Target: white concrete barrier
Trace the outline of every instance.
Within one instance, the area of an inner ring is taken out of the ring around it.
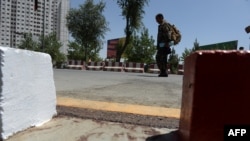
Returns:
[[[84,70],[86,65],[84,61],[80,60],[68,60],[66,67],[68,69],[69,69]]]
[[[121,62],[105,62],[105,64],[103,70],[104,71],[111,71],[122,72],[124,67],[123,68],[123,63]]]
[[[129,62],[125,63],[124,71],[127,72],[133,72],[140,73],[144,73],[144,63],[138,63],[132,62]]]
[[[0,123],[1,139],[6,139],[17,132],[28,128],[32,126],[38,126],[50,120],[56,113],[56,93],[53,76],[53,72],[51,58],[48,54],[41,53],[24,50],[16,49],[5,47],[0,47],[0,83],[1,87],[0,92]]]
[[[158,68],[157,64],[150,64],[148,69],[149,73],[155,73],[159,74],[160,72],[159,68]]]
[[[103,70],[104,64],[101,62],[88,62],[86,68],[86,70],[99,70],[97,71]]]

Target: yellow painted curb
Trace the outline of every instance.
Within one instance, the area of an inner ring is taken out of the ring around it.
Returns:
[[[79,108],[84,108],[96,110],[110,111],[115,112],[129,113],[142,115],[157,116],[175,118],[180,118],[180,109],[169,108],[157,107],[148,106],[136,105],[129,104],[115,103],[108,102],[94,101],[88,100],[76,99],[65,97],[57,97],[57,105],[62,106],[74,107]]]

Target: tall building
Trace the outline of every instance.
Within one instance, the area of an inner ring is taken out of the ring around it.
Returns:
[[[43,35],[47,35],[53,32],[57,32],[57,37],[63,45],[61,48],[61,52],[67,54],[67,46],[69,37],[69,33],[66,24],[66,18],[65,20],[66,15],[69,10],[70,6],[69,0],[0,0],[0,46],[6,46],[16,48],[22,39],[24,39],[24,33],[31,33],[34,40],[38,40],[39,36]]]

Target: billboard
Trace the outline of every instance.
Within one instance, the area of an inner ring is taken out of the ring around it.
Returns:
[[[121,40],[125,38],[117,38],[115,39],[111,39],[107,41],[107,58],[110,59],[112,58],[116,58],[116,53],[117,49],[116,48]]]
[[[224,42],[212,44],[209,45],[199,46],[199,50],[235,50],[237,49],[238,41],[239,40],[236,40],[232,41]]]

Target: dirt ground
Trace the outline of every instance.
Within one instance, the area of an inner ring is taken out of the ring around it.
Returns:
[[[179,126],[179,119],[173,118],[162,117],[156,116],[149,116],[132,114],[115,112],[104,111],[87,109],[77,108],[67,107],[61,106],[57,106],[58,117],[59,116],[67,116],[80,118],[89,119],[93,119],[97,120],[106,121],[116,122],[132,124],[139,125],[154,127],[162,128],[177,129]]]

